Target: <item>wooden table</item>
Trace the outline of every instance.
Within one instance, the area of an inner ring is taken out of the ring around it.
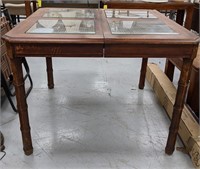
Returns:
[[[162,57],[173,58],[183,58],[183,65],[178,86],[175,104],[174,105],[173,115],[169,131],[168,141],[165,150],[168,155],[173,153],[183,107],[192,62],[197,52],[199,38],[186,29],[167,18],[155,10],[146,11],[146,10],[141,11],[111,10],[85,9],[85,11],[80,9],[67,9],[41,8],[21,23],[14,28],[3,37],[7,42],[8,55],[11,60],[11,64],[13,72],[15,88],[21,128],[24,151],[26,155],[32,154],[33,150],[29,122],[27,104],[25,97],[25,92],[22,67],[22,57],[46,57],[48,70],[48,84],[49,88],[54,88],[53,79],[52,64],[51,57],[100,57],[113,58],[117,57],[126,58],[133,58],[140,57],[144,58],[151,57],[158,58]],[[139,84],[140,88],[144,88],[144,83],[145,71],[142,71]],[[143,63],[142,70],[145,70],[147,65]],[[94,18],[88,17],[94,15]],[[137,13],[140,13],[139,18]]]

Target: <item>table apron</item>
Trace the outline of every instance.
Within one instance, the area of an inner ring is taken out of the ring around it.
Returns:
[[[133,44],[83,44],[75,44],[77,45],[69,44],[61,44],[63,45],[57,44],[18,44],[13,46],[14,52],[15,57],[42,57],[46,56],[53,57],[123,57],[129,57],[127,58],[136,57],[151,57],[156,58],[154,57],[165,58],[190,58],[192,55],[194,46],[192,45],[173,45],[175,44],[169,45],[163,45],[155,44],[157,45]]]
[[[137,57],[150,58],[150,57],[154,58],[158,57],[159,58],[190,58],[192,55],[194,46],[192,45],[158,45],[160,44],[154,45],[147,45],[139,44],[141,45],[123,44],[106,44],[105,47],[105,52],[104,56],[107,57]]]
[[[13,49],[15,57],[32,57],[36,56],[38,57],[42,56],[57,57],[102,57],[103,55],[103,44],[59,44],[30,44],[26,43],[28,44],[17,44],[13,45]]]

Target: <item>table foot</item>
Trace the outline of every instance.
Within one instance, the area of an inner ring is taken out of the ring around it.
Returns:
[[[144,89],[144,85],[139,84],[138,87],[139,89],[143,90]]]
[[[175,125],[173,129],[172,125],[173,125],[172,123],[169,130],[169,134],[166,147],[165,148],[165,153],[169,155],[172,155],[175,149],[176,137],[177,139],[178,131],[178,127],[176,126]]]
[[[25,155],[29,156],[29,155],[33,154],[33,148],[29,150],[24,150]]]
[[[48,87],[49,89],[53,89],[54,87],[54,85],[48,85]]]
[[[173,146],[168,145],[167,147],[166,145],[165,152],[167,155],[172,155],[175,149],[175,147]]]

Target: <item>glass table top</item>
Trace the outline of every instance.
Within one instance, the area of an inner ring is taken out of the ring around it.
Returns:
[[[151,34],[155,35],[158,34],[178,34],[173,30],[162,22],[161,21],[153,22],[149,22],[146,20],[138,20],[134,21],[126,20],[110,20],[108,21],[110,29],[110,30],[113,35],[120,35],[120,34],[124,35],[129,34],[142,34],[140,35]]]
[[[147,10],[106,10],[105,13],[107,18],[158,18],[152,14]]]
[[[50,9],[48,12],[43,15],[43,17],[64,18],[95,18],[95,14],[94,10],[90,9]]]
[[[25,33],[30,34],[96,34],[95,15],[95,11],[91,9],[58,9],[54,8],[49,10]],[[148,10],[123,10],[119,9],[115,10],[109,9],[108,10],[104,10],[106,17],[104,21],[108,23],[108,29],[110,29],[110,33],[114,35],[136,35],[134,34],[143,35],[169,34],[179,34],[176,32],[155,16],[154,13]],[[89,17],[87,18],[80,18],[78,17]]]
[[[41,19],[37,21],[26,33],[31,34],[95,34],[95,24],[94,20],[65,20],[59,19],[51,20],[45,19]]]

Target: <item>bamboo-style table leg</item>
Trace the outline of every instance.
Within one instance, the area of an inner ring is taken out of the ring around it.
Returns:
[[[140,74],[139,85],[139,89],[143,89],[145,84],[146,71],[148,60],[148,58],[143,58],[142,61],[141,69]]]
[[[170,155],[174,152],[176,139],[178,133],[180,120],[181,118],[183,107],[184,105],[187,88],[188,83],[190,75],[190,69],[192,65],[192,59],[184,58],[183,61],[183,65],[181,70],[181,74],[179,79],[177,92],[175,102],[173,109],[173,111],[171,123],[169,130],[169,133],[167,143],[165,150],[166,154]]]
[[[24,151],[26,155],[29,155],[33,153],[33,150],[31,136],[29,122],[28,112],[26,98],[25,91],[23,74],[22,65],[22,58],[13,58],[15,59],[11,59],[11,65],[13,73],[15,90],[16,94],[17,104],[18,114],[19,112],[20,127],[22,135],[23,147]]]
[[[53,73],[52,62],[52,58],[50,57],[46,57],[46,64],[47,70],[47,74],[48,88],[50,89],[54,88],[54,84]]]

